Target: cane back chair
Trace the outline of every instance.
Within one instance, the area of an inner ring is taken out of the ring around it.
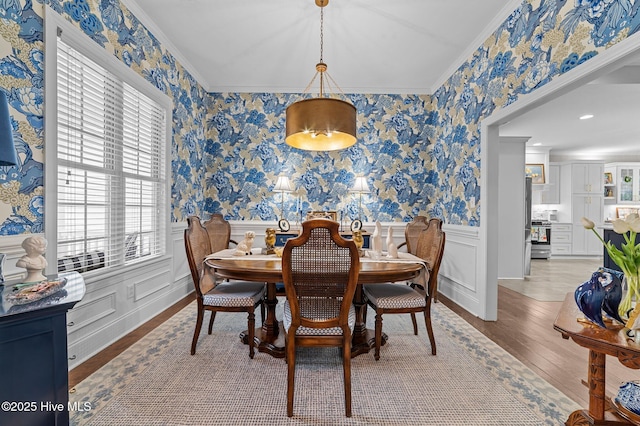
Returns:
[[[230,243],[237,245],[237,242],[231,238],[231,227],[229,222],[225,220],[222,214],[216,213],[211,215],[209,219],[203,223],[208,233],[211,246],[212,253],[218,252],[218,251],[229,248]]]
[[[360,265],[358,250],[353,241],[344,239],[338,234],[339,222],[323,219],[311,219],[302,223],[302,233],[297,237],[287,241],[283,251],[282,266],[286,297],[284,309],[283,322],[286,333],[286,359],[288,366],[287,397],[287,414],[290,418],[293,414],[296,350],[298,346],[304,347],[317,346],[325,347],[336,346],[342,348],[345,408],[346,417],[351,417],[351,347],[352,333],[355,323],[355,310],[352,303],[357,284]]]
[[[413,220],[406,225],[405,230],[405,241],[398,246],[399,249],[406,245],[406,252],[416,255],[415,254],[418,239],[420,232],[428,227],[429,221],[426,216],[416,216]]]
[[[429,222],[428,228],[422,231],[417,242],[416,255],[425,262],[428,274],[428,278],[424,284],[414,283],[410,285],[388,283],[365,285],[363,291],[368,305],[376,311],[375,328],[375,359],[379,361],[382,336],[382,314],[401,313],[410,313],[412,317],[414,335],[418,335],[417,323],[415,317],[415,312],[423,312],[431,346],[432,355],[436,355],[436,345],[431,322],[431,304],[437,290],[437,281],[440,264],[443,256],[446,235],[442,228],[442,223],[440,219],[433,218]]]
[[[202,325],[205,311],[210,311],[211,315],[208,328],[208,334],[211,334],[216,312],[248,312],[248,334],[249,354],[250,358],[254,358],[255,318],[255,309],[259,304],[261,308],[261,315],[263,322],[265,316],[263,300],[265,293],[265,283],[254,282],[232,281],[218,282],[214,279],[202,280],[206,272],[204,264],[205,257],[212,253],[209,235],[205,227],[203,227],[198,216],[187,217],[188,227],[184,232],[185,247],[197,298],[197,318],[191,348],[191,355],[195,354],[198,339]]]

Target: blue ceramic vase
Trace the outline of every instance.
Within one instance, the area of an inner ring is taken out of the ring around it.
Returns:
[[[601,327],[606,328],[602,315],[603,311],[608,316],[624,324],[617,311],[622,297],[622,274],[617,271],[605,268],[601,268],[593,273],[590,280],[580,285],[575,291],[574,295],[577,306],[587,319]]]
[[[619,316],[618,308],[622,299],[622,282],[624,275],[622,272],[606,268],[601,268],[597,271],[602,273],[601,282],[602,286],[605,288],[605,298],[603,302],[602,309],[609,317],[618,321],[623,324],[626,322]]]

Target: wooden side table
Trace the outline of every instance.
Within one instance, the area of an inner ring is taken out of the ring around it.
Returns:
[[[605,377],[606,355],[614,356],[625,366],[634,369],[640,369],[640,345],[628,339],[621,325],[610,325],[605,329],[591,323],[580,321],[584,317],[577,307],[572,293],[568,293],[554,322],[554,329],[560,332],[564,339],[571,339],[580,346],[589,349],[589,367],[588,371],[589,405],[588,410],[579,410],[572,412],[565,424],[569,426],[576,425],[625,425],[634,424],[612,406],[607,407],[608,403],[605,396]]]

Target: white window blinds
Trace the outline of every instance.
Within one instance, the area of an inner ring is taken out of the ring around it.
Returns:
[[[86,271],[97,268],[115,268],[164,254],[166,229],[165,163],[166,123],[167,112],[162,106],[71,47],[58,38],[57,61],[57,150],[58,170],[57,241],[58,269]]]

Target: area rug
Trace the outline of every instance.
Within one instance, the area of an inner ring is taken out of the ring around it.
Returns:
[[[434,331],[437,344],[437,355],[432,357],[424,322],[420,327],[418,336],[413,335],[410,315],[385,315],[384,328],[390,339],[381,350],[381,358],[376,363],[371,352],[352,359],[352,418],[344,417],[342,365],[337,348],[301,348],[298,357],[293,419],[286,416],[286,362],[258,352],[253,360],[248,357],[248,348],[237,338],[246,326],[246,315],[239,313],[218,313],[212,335],[201,333],[196,354],[190,355],[190,343],[195,322],[196,306],[191,304],[78,385],[70,396],[72,406],[83,407],[83,411],[71,411],[71,425],[406,425],[561,425],[579,406],[464,321],[441,303],[433,306]]]

